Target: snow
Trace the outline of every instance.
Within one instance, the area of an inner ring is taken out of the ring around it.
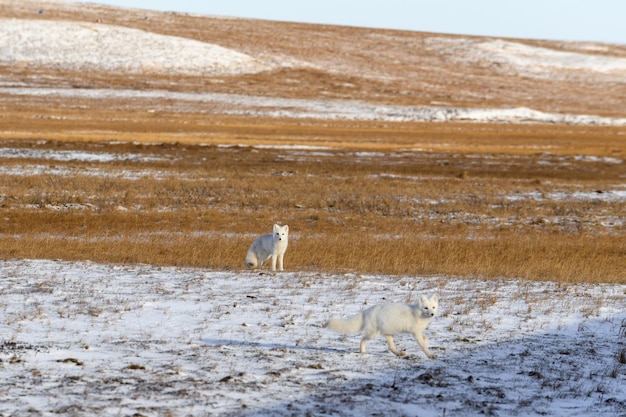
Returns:
[[[479,48],[492,56],[497,60],[502,60],[514,66],[524,70],[541,69],[546,68],[572,70],[580,70],[603,73],[617,73],[626,71],[626,58],[610,57],[588,54],[559,51],[551,49],[527,45],[520,43],[501,40],[493,40],[478,44]]]
[[[571,47],[576,48],[583,52],[570,52],[499,39],[484,40],[464,38],[430,37],[425,41],[429,48],[440,51],[444,51],[454,60],[482,65],[500,66],[503,70],[508,72],[512,69],[515,73],[529,77],[558,79],[571,77],[575,73],[583,77],[587,74],[610,76],[623,82],[626,69],[626,58],[617,56],[595,54],[594,52],[606,52],[606,46],[595,44],[587,44],[567,43]]]
[[[11,65],[23,65],[48,68],[77,70],[81,71],[92,70],[149,74],[228,75],[259,72],[270,67],[245,54],[213,44],[182,38],[157,34],[129,28],[98,23],[15,19],[0,19],[0,64]]]
[[[24,148],[0,147],[0,158],[7,159],[40,159],[57,161],[62,162],[74,161],[93,162],[107,163],[115,161],[123,161],[132,162],[141,161],[148,162],[167,161],[168,159],[162,156],[150,155],[143,153],[121,153],[78,151],[73,150],[69,151],[63,150],[38,149]]]
[[[0,260],[0,355],[2,372],[0,410],[1,415],[251,415],[369,415],[470,416],[479,415],[518,416],[623,415],[626,411],[626,366],[618,362],[616,353],[626,348],[626,285],[568,284],[519,281],[486,281],[437,276],[421,277],[293,272],[275,274],[137,265],[106,265],[87,262],[64,262],[48,260]],[[359,335],[342,337],[322,327],[329,317],[350,315],[379,302],[414,302],[420,295],[436,293],[441,297],[440,313],[425,331],[437,360],[428,360],[410,336],[397,336],[397,346],[410,354],[407,361],[388,352],[383,338],[369,342],[369,355],[358,354]]]
[[[558,202],[571,201],[600,201],[613,203],[622,202],[626,202],[626,190],[596,190],[594,191],[572,191],[574,192],[558,191],[545,193],[541,192],[519,193],[506,196],[506,199],[510,201],[522,201],[531,199],[537,201],[554,201]]]
[[[426,121],[435,122],[458,121],[492,123],[542,123],[583,125],[626,126],[626,118],[615,118],[587,115],[560,114],[543,112],[523,107],[507,108],[453,108],[418,106],[379,105],[357,100],[327,99],[298,99],[219,93],[204,93],[176,92],[161,90],[99,89],[19,87],[0,87],[0,95],[13,96],[26,96],[50,98],[80,98],[110,100],[115,99],[135,100],[137,107],[145,108],[145,100],[167,100],[168,105],[160,105],[151,101],[150,109],[177,111],[194,106],[203,110],[222,114],[305,119],[407,122],[411,121],[422,122]]]

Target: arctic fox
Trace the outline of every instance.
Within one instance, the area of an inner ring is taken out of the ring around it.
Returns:
[[[245,262],[247,268],[261,268],[264,262],[271,258],[271,270],[276,271],[277,263],[279,271],[283,271],[283,260],[288,244],[288,235],[289,229],[288,225],[282,226],[275,224],[273,227],[273,233],[260,236],[252,244],[248,251]]]
[[[427,348],[427,338],[422,332],[435,314],[438,307],[438,295],[432,295],[431,297],[421,296],[417,304],[382,304],[371,307],[352,317],[345,319],[332,319],[327,322],[326,327],[340,333],[352,333],[363,330],[365,334],[360,343],[360,350],[362,354],[366,353],[366,345],[368,341],[382,334],[386,337],[390,351],[400,357],[405,356],[404,352],[398,351],[394,343],[393,336],[400,333],[408,333],[412,334],[426,355],[433,360],[436,356]]]

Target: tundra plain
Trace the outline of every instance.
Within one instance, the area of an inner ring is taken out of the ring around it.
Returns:
[[[490,38],[274,22],[136,10],[60,1],[0,1],[0,373],[0,414],[43,416],[331,415],[440,416],[624,415],[626,411],[626,213],[626,46],[609,44]],[[358,336],[340,337],[322,328],[327,318],[348,315],[381,302],[411,302],[435,291],[441,297],[441,313],[425,332],[438,359],[429,362],[409,336],[396,340],[408,361],[388,354],[383,340],[370,342],[371,355],[358,355]],[[269,232],[274,222],[291,226],[284,274],[244,271],[245,252],[258,235]]]

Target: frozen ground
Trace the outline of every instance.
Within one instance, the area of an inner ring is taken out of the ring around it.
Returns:
[[[626,285],[560,285],[548,282],[488,281],[447,277],[403,277],[319,274],[305,271],[275,274],[178,268],[159,268],[145,265],[115,266],[83,262],[73,263],[44,260],[0,261],[0,393],[0,415],[112,415],[265,415],[504,416],[626,416]],[[437,360],[427,360],[410,336],[397,337],[397,345],[409,354],[409,359],[400,359],[387,352],[383,338],[369,343],[370,355],[358,354],[358,335],[343,338],[321,327],[329,317],[353,314],[368,306],[387,301],[409,302],[436,291],[441,297],[441,312],[426,331]]]

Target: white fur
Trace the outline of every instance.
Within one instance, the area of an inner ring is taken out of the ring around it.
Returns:
[[[431,297],[421,296],[417,304],[382,304],[371,307],[359,314],[346,319],[332,319],[327,322],[326,327],[340,333],[353,333],[362,330],[365,334],[360,343],[360,353],[366,353],[366,345],[369,340],[377,337],[382,334],[386,337],[390,351],[399,356],[405,356],[404,352],[398,351],[394,343],[393,336],[402,333],[408,333],[412,334],[426,355],[433,360],[436,356],[427,348],[427,337],[422,333],[434,316],[438,307],[438,295],[432,295]]]
[[[263,263],[271,258],[271,270],[276,271],[277,264],[279,271],[283,271],[283,260],[288,244],[288,235],[289,229],[288,225],[282,226],[275,224],[273,227],[273,233],[263,235],[257,238],[250,247],[247,254],[245,263],[247,268],[261,268]]]

